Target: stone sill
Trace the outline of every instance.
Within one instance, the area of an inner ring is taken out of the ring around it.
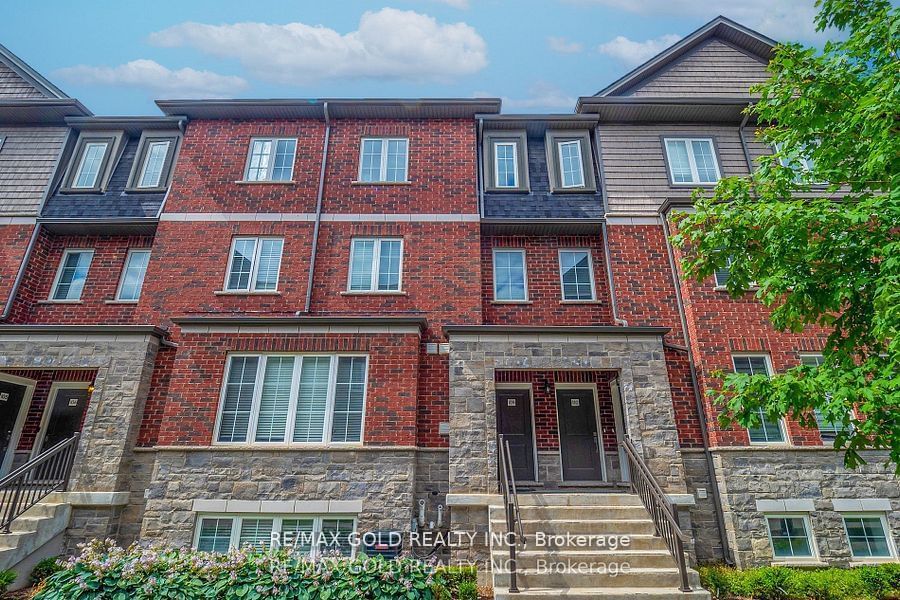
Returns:
[[[233,183],[241,185],[296,185],[296,181],[270,181],[266,180],[258,181],[242,180],[238,180]]]
[[[408,186],[412,185],[412,181],[396,182],[380,181],[376,182],[362,181],[355,180],[351,181],[351,185],[356,186]]]
[[[339,292],[339,295],[344,296],[408,296],[408,292],[400,290],[402,291],[343,291]]]
[[[38,300],[35,304],[42,305],[53,305],[62,304],[75,305],[84,304],[83,300],[58,300],[49,299],[45,300]]]
[[[525,300],[520,301],[512,300],[492,300],[490,303],[494,305],[528,305],[533,304],[533,301]]]
[[[558,304],[565,305],[596,305],[603,304],[603,302],[598,300],[561,300]]]
[[[108,305],[137,305],[139,301],[137,300],[124,300],[108,299],[103,302]]]
[[[858,560],[853,560],[849,563],[849,567],[869,566],[887,564],[900,562],[900,560],[896,557],[882,557],[880,558],[873,558]]]
[[[277,444],[258,446],[237,445],[171,446],[135,447],[134,452],[214,452],[218,453],[233,452],[293,452],[297,453],[312,452],[386,452],[391,451],[406,452],[432,449],[421,449],[414,446],[386,446],[364,445],[310,445],[306,446]],[[442,451],[447,451],[447,449],[435,449]]]
[[[805,446],[783,445],[753,445],[749,446],[714,446],[709,449],[712,452],[811,452],[824,452],[837,453],[842,452],[831,447],[821,446]],[[702,452],[702,448],[699,448],[695,451]],[[687,451],[694,451],[694,449],[687,449]]]
[[[217,290],[212,293],[217,296],[280,296],[281,292],[276,290],[268,291],[239,291]]]
[[[820,568],[829,566],[827,562],[816,559],[808,559],[804,560],[773,560],[770,564],[773,566],[782,566],[800,568]]]
[[[46,501],[64,503],[74,507],[109,506],[124,506],[128,504],[130,496],[130,492],[97,492],[86,491],[82,492],[55,492],[48,495]]]

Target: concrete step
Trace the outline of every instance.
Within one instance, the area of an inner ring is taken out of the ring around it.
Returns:
[[[539,532],[550,535],[615,535],[619,536],[644,534],[651,535],[655,532],[653,521],[646,517],[638,519],[611,519],[597,520],[575,519],[522,519],[521,523],[525,534],[534,534]],[[494,519],[491,523],[492,531],[506,531],[506,520]]]
[[[519,593],[510,594],[507,588],[494,588],[494,600],[534,600],[560,598],[568,600],[591,600],[597,598],[605,600],[708,600],[712,597],[709,592],[701,589],[685,593],[675,589],[641,588],[544,588],[520,589]]]
[[[678,568],[632,568],[623,561],[615,560],[611,562],[605,562],[601,560],[589,560],[583,563],[552,563],[543,569],[517,569],[517,582],[520,589],[531,589],[543,587],[556,588],[619,588],[623,587],[638,588],[664,588],[678,590],[681,580]],[[509,587],[509,571],[497,569],[494,573],[494,587]],[[699,587],[699,575],[691,583],[693,587]]]
[[[576,550],[603,551],[612,550],[623,551],[668,550],[662,538],[650,534],[624,535],[617,534],[589,539],[578,540],[575,536],[545,536],[543,540],[539,540],[535,534],[526,534],[524,549],[539,551],[555,551]],[[508,553],[508,548],[501,542],[492,540],[492,551]]]
[[[537,569],[542,564],[574,564],[595,562],[609,564],[613,563],[622,564],[628,563],[631,568],[677,568],[676,564],[668,550],[609,550],[603,551],[579,549],[556,550],[543,548],[533,549],[526,549],[517,551],[517,565],[519,569]],[[492,551],[492,561],[502,568],[508,562],[509,556],[508,551]]]
[[[638,495],[623,493],[590,493],[575,492],[571,493],[526,493],[517,495],[520,507],[531,506],[643,506]]]
[[[523,520],[600,520],[637,519],[648,518],[648,514],[644,506],[520,506],[520,515]],[[505,519],[505,513],[502,508],[492,507],[492,518],[499,519]]]

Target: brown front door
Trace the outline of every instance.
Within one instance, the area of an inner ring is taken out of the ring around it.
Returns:
[[[0,470],[6,461],[7,454],[16,451],[11,446],[16,423],[25,397],[26,387],[21,385],[0,381]]]
[[[599,481],[602,477],[601,462],[596,415],[594,404],[594,392],[590,389],[558,389],[556,393],[558,410],[560,445],[563,473],[563,479],[567,481]]]
[[[498,426],[499,433],[503,435],[509,446],[514,475],[517,481],[531,481],[535,480],[534,443],[532,421],[530,390],[526,389],[497,389],[496,394],[496,399]]]

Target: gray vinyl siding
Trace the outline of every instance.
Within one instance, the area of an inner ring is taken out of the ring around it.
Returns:
[[[8,66],[0,61],[0,99],[29,98],[40,98],[44,96],[38,89],[23,79],[14,71]]]
[[[698,47],[656,75],[640,83],[623,94],[639,97],[750,97],[750,87],[767,79],[769,75],[763,62],[717,39],[711,39]]]
[[[599,127],[599,142],[610,215],[629,214],[656,215],[661,204],[668,198],[689,198],[692,190],[689,186],[670,186],[662,137],[700,137],[713,139],[720,172],[723,177],[749,174],[740,140],[738,127],[693,125],[658,124],[648,125],[606,124]],[[766,145],[750,140],[753,136],[753,128],[746,128],[745,134],[752,159],[768,152]]]
[[[66,140],[67,129],[63,127],[0,127],[0,137],[4,138],[0,151],[0,216],[24,215],[29,216],[37,214],[43,194],[52,175],[59,154]]]

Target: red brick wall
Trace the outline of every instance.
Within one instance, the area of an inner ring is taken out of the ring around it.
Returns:
[[[2,373],[33,380],[35,384],[34,390],[16,449],[20,452],[26,452],[31,451],[36,439],[48,400],[51,385],[55,382],[92,382],[96,376],[96,370],[67,370],[3,369]],[[87,412],[86,406],[82,422]]]
[[[610,452],[617,452],[617,442],[613,409],[609,381],[615,377],[615,373],[603,371],[564,371],[498,370],[495,374],[496,387],[502,387],[502,383],[531,383],[534,406],[535,431],[538,450],[546,450],[555,451],[559,450],[559,436],[556,395],[556,383],[583,383],[596,385],[599,409],[600,429],[602,433],[604,449]]]
[[[11,323],[106,324],[121,324],[134,322],[139,307],[135,304],[111,303],[115,298],[128,251],[132,248],[148,248],[153,244],[153,238],[149,236],[71,236],[55,235],[42,230],[34,248],[10,316]],[[92,248],[94,253],[80,301],[59,303],[47,302],[52,290],[52,285],[61,262],[64,250],[70,248]]]
[[[146,400],[137,442],[138,447],[152,447],[157,443],[165,412],[169,386],[171,379],[173,367],[178,348],[167,346],[161,346],[157,352],[149,393]]]
[[[673,406],[677,427],[680,446],[691,448],[703,448],[703,443],[702,427],[697,409],[688,357],[686,352],[669,348],[665,348],[665,356]]]
[[[606,271],[602,235],[591,236],[483,236],[481,246],[482,281],[481,290],[485,324],[546,325],[613,325]],[[494,301],[493,280],[493,248],[525,248],[528,303],[507,303]],[[558,251],[570,248],[587,248],[591,250],[594,277],[596,302],[576,303],[563,302]]]
[[[0,228],[0,311],[7,302],[31,237],[35,225],[5,225]]]
[[[222,382],[229,352],[363,352],[369,355],[369,367],[366,405],[364,441],[368,445],[415,445],[416,437],[419,336],[414,334],[363,334],[300,336],[295,335],[213,334],[183,334],[180,339],[169,380],[165,407],[158,427],[157,444],[162,445],[209,445],[212,441]],[[155,425],[150,418],[140,439],[150,442]]]

